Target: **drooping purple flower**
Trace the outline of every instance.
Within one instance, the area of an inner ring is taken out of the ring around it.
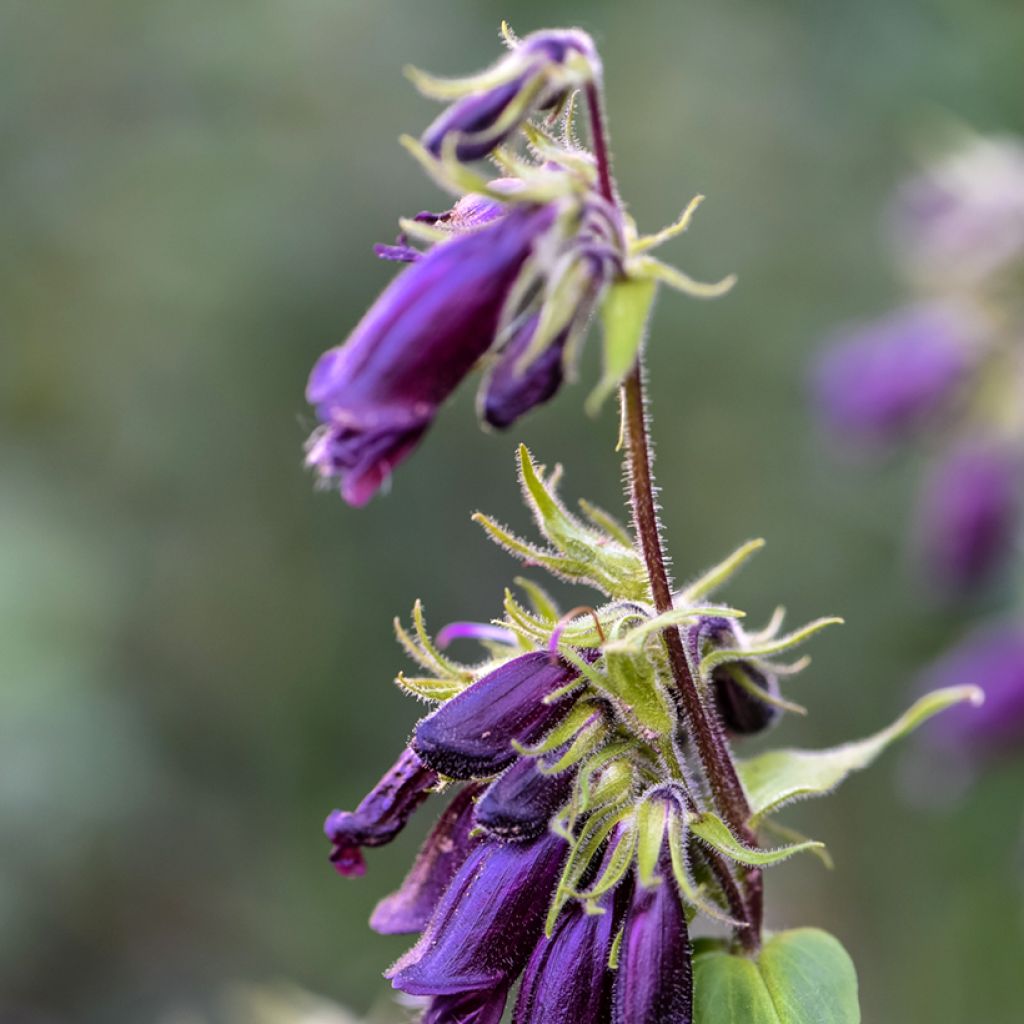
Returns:
[[[563,355],[570,331],[565,330],[542,352],[525,367],[519,365],[533,338],[540,318],[538,313],[529,316],[498,355],[484,383],[480,402],[483,419],[494,428],[505,429],[533,408],[546,402],[556,394],[563,381]]]
[[[1024,749],[1024,622],[1001,622],[977,628],[925,673],[921,683],[923,689],[969,684],[980,686],[985,691],[985,702],[980,706],[953,708],[927,723],[924,734],[932,744],[944,752],[976,761],[983,761],[1010,751]]]
[[[939,160],[903,186],[897,196],[890,219],[896,245],[914,276],[943,285],[975,285],[1024,257],[1024,145],[1020,140],[1007,137],[978,138]]]
[[[357,876],[365,873],[365,863],[360,851],[361,847],[375,847],[389,843],[405,825],[414,811],[427,797],[439,780],[436,772],[424,764],[412,750],[406,749],[395,764],[363,800],[353,812],[334,810],[327,817],[323,830],[333,845],[330,859],[339,873],[346,876]]]
[[[306,393],[322,424],[307,442],[307,462],[325,479],[340,478],[341,495],[352,505],[363,505],[375,494],[394,467],[411,452],[431,423],[439,407],[492,344],[506,295],[538,240],[552,224],[556,213],[552,207],[523,205],[484,226],[441,242],[411,264],[390,284],[343,345],[323,354],[312,371]]]
[[[518,840],[532,840],[544,833],[553,815],[565,804],[572,790],[575,773],[566,771],[556,775],[543,774],[533,758],[520,758],[488,787],[477,806],[475,814],[476,823],[496,837],[507,841]]]
[[[949,401],[963,382],[971,363],[977,326],[965,311],[947,305],[922,305],[902,309],[873,322],[844,331],[835,337],[819,360],[814,373],[814,389],[822,417],[841,438],[874,442],[891,440]]]
[[[491,992],[477,991],[438,996],[432,999],[422,1018],[421,1024],[500,1024],[508,996],[508,988],[498,988]]]
[[[415,995],[453,995],[473,991],[504,988],[520,973],[540,935],[549,902],[568,847],[563,838],[548,834],[530,845],[487,841],[474,849],[449,885],[419,943],[387,973],[396,989]]]
[[[923,490],[917,524],[919,544],[927,568],[936,582],[950,590],[964,590],[979,585],[991,576],[1011,550],[1019,512],[1018,480],[1021,462],[1001,443],[981,438],[968,438],[957,445],[936,465]]]
[[[438,157],[442,152],[446,139],[453,138],[455,155],[462,162],[482,158],[514,134],[533,113],[557,104],[570,88],[579,87],[599,74],[600,63],[591,39],[583,31],[571,30],[543,30],[527,37],[498,63],[492,76],[493,84],[463,96],[439,115],[423,134],[422,141],[425,148]],[[571,71],[566,65],[574,56],[576,66]]]
[[[542,938],[537,944],[525,969],[513,1017],[513,1024],[603,1024],[610,1019],[612,973],[609,968],[610,955],[628,898],[628,885],[621,885],[618,889],[604,895],[599,902],[600,913],[588,913],[580,903],[574,902],[559,916],[550,938]],[[614,837],[609,843],[602,871],[616,844]]]
[[[438,820],[419,851],[411,869],[399,889],[379,902],[370,919],[370,927],[381,934],[408,934],[420,932],[425,928],[448,884],[474,848],[481,840],[470,835],[474,827],[473,810],[480,787],[468,784],[459,792]]]
[[[692,1024],[693,1014],[692,954],[684,906],[674,878],[668,842],[664,837],[657,867],[657,876],[653,885],[645,886],[638,874],[632,900],[626,917],[613,994],[613,1024]],[[655,799],[672,800],[669,794]]]
[[[412,744],[422,760],[441,774],[454,779],[488,778],[510,766],[518,757],[512,741],[528,744],[539,739],[571,709],[574,698],[570,694],[549,702],[545,700],[578,677],[578,670],[546,652],[536,651],[515,657],[481,678],[420,722],[416,728]]]

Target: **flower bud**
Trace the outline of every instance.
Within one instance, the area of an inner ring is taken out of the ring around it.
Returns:
[[[505,840],[533,840],[544,833],[552,816],[565,804],[571,793],[575,776],[571,770],[555,775],[544,775],[533,758],[524,757],[517,761],[488,787],[476,808],[475,817],[477,824],[496,837]]]

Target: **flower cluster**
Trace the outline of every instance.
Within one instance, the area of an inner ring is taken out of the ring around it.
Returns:
[[[778,678],[804,667],[771,659],[806,639],[830,619],[779,637],[780,614],[762,632],[745,632],[737,610],[706,603],[707,596],[761,544],[755,541],[675,595],[673,612],[661,617],[643,596],[643,566],[624,528],[594,509],[589,524],[570,514],[524,448],[520,450],[520,473],[528,499],[550,548],[536,547],[480,516],[491,536],[525,560],[605,591],[607,603],[562,613],[544,589],[522,580],[528,604],[507,593],[504,618],[493,624],[458,623],[430,639],[418,604],[412,633],[395,622],[401,645],[430,676],[397,678],[401,688],[440,705],[417,724],[407,749],[354,812],[333,811],[325,825],[336,870],[349,877],[364,872],[361,849],[389,842],[431,793],[454,791],[401,888],[378,905],[370,925],[384,934],[421,933],[418,942],[387,972],[397,990],[430,998],[424,1021],[499,1021],[514,982],[521,976],[514,1017],[519,1023],[691,1021],[692,988],[688,924],[696,912],[745,928],[744,866],[770,863],[814,844],[802,842],[771,851],[749,848],[714,814],[693,779],[693,754],[673,702],[659,634],[666,623],[681,628],[691,672],[733,736],[765,730],[784,709],[802,710],[780,696]],[[451,661],[441,646],[454,638],[476,638],[488,656],[474,667]]]
[[[553,396],[574,370],[580,345],[593,313],[608,297],[612,280],[659,281],[698,297],[720,295],[733,281],[703,286],[645,253],[685,229],[699,200],[695,200],[675,226],[643,239],[601,182],[594,156],[576,140],[574,90],[596,86],[602,69],[591,39],[579,30],[542,31],[519,41],[509,37],[511,52],[490,70],[463,80],[438,80],[414,70],[412,78],[425,94],[453,102],[418,140],[402,140],[436,183],[458,198],[451,210],[403,219],[396,244],[376,247],[381,258],[410,264],[387,287],[344,344],[323,354],[311,373],[306,393],[320,423],[307,443],[307,462],[323,481],[339,481],[342,497],[353,506],[365,504],[418,444],[444,402],[476,365],[484,366],[478,407],[485,423],[502,430]],[[465,163],[489,155],[497,165],[499,177],[481,175]],[[611,365],[599,395],[613,391],[624,370]],[[528,120],[540,110],[548,114],[544,125]],[[546,129],[560,122],[557,138]]]
[[[916,433],[940,442],[921,494],[914,540],[933,581],[947,591],[965,592],[992,578],[1011,552],[1019,527],[1024,456],[1024,322],[1018,295],[1024,275],[1024,143],[1010,138],[973,138],[900,189],[892,213],[894,247],[902,272],[914,295],[912,304],[873,322],[844,329],[833,340],[816,367],[815,387],[822,416],[842,439],[878,445]]]

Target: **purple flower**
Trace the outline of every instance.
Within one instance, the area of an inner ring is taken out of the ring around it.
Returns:
[[[489,786],[477,806],[475,815],[476,823],[496,837],[506,840],[533,840],[545,832],[552,817],[567,801],[571,793],[575,776],[573,772],[566,771],[556,775],[543,775],[534,759],[521,757]]]
[[[814,376],[814,388],[822,416],[840,436],[869,441],[884,441],[899,435],[950,400],[964,380],[971,361],[971,348],[978,328],[964,312],[949,306],[924,305],[905,308],[868,324],[845,331],[835,338],[818,363]]]
[[[423,763],[412,750],[406,749],[395,764],[363,800],[354,812],[332,811],[325,820],[324,831],[333,844],[330,859],[339,873],[346,876],[357,876],[365,873],[365,865],[360,851],[360,847],[375,847],[389,843],[405,825],[412,814],[438,782],[438,775]]]
[[[550,938],[541,938],[525,969],[513,1017],[513,1024],[600,1024],[610,1019],[612,973],[609,968],[609,960],[628,897],[628,885],[621,885],[618,889],[602,896],[599,906],[600,913],[588,913],[580,903],[574,901],[559,917]],[[603,869],[617,842],[613,838],[608,845]]]
[[[613,996],[613,1024],[640,1024],[644,1022],[663,1024],[692,1024],[692,951],[689,939],[685,910],[672,873],[670,854],[665,846],[658,863],[660,882],[649,889],[638,882],[627,914]]]
[[[599,74],[600,64],[591,38],[578,30],[546,30],[527,37],[499,62],[492,72],[488,86],[465,95],[440,114],[421,136],[424,147],[436,156],[441,155],[446,138],[455,139],[455,155],[458,160],[470,161],[482,158],[513,135],[532,113],[559,104],[570,88],[579,87]]]
[[[568,847],[559,836],[547,835],[531,844],[484,843],[473,850],[448,887],[419,943],[387,973],[396,989],[415,995],[451,995],[473,991],[505,988],[520,973],[541,933],[545,914]]]
[[[519,363],[534,336],[540,318],[538,313],[527,318],[498,356],[485,381],[480,404],[484,420],[494,428],[505,429],[533,408],[546,402],[556,394],[563,382],[563,354],[570,332],[566,329],[525,368],[520,368]]]
[[[918,518],[919,544],[931,576],[941,585],[954,590],[970,589],[989,578],[1011,550],[1019,511],[1018,479],[1020,464],[1011,452],[997,442],[979,438],[971,438],[959,443],[934,469],[924,488]]]
[[[412,867],[399,889],[378,903],[370,919],[371,928],[381,934],[406,934],[420,932],[425,928],[448,884],[480,840],[470,835],[474,825],[473,810],[480,788],[474,784],[463,788],[440,817],[419,851]]]
[[[474,991],[452,995],[442,995],[432,999],[422,1019],[421,1024],[500,1024],[508,996],[508,988],[499,988],[491,992]]]
[[[507,293],[540,237],[552,224],[556,213],[550,206],[520,206],[485,226],[439,243],[397,275],[343,345],[325,353],[313,368],[306,393],[322,424],[307,443],[307,462],[325,479],[340,478],[342,496],[352,505],[363,505],[377,492],[393,468],[413,450],[433,420],[439,406],[492,344]]]
[[[1024,257],[1024,146],[1018,138],[979,138],[936,163],[900,189],[893,211],[892,219],[895,242],[916,276],[941,283],[976,284]]]
[[[529,744],[539,739],[571,709],[574,699],[570,694],[550,702],[544,700],[579,677],[578,670],[546,652],[531,652],[511,659],[481,678],[420,722],[411,744],[423,761],[445,776],[457,779],[485,778],[498,774],[518,758],[512,741]]]
[[[1024,747],[1024,624],[1003,622],[977,628],[927,672],[922,680],[922,688],[930,689],[954,685],[972,684],[980,686],[985,692],[985,703],[979,707],[953,708],[926,724],[926,734],[933,745],[945,752],[964,756],[972,760],[985,760],[995,755]]]

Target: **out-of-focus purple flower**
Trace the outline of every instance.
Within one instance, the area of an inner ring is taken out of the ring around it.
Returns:
[[[975,285],[1024,256],[1024,145],[1018,139],[995,137],[977,139],[935,163],[899,191],[891,217],[895,243],[914,275],[942,285]]]
[[[440,155],[448,138],[453,138],[455,156],[462,161],[471,161],[485,156],[511,136],[533,113],[559,103],[568,90],[582,86],[600,74],[600,62],[591,38],[579,30],[543,30],[525,38],[493,68],[484,87],[464,95],[439,115],[421,136],[424,147],[436,156]]]
[[[514,1024],[602,1024],[610,1019],[612,978],[609,963],[612,948],[628,898],[628,885],[621,885],[618,889],[604,895],[599,902],[600,913],[587,913],[581,903],[575,902],[560,916],[550,938],[542,938],[537,944],[525,969],[513,1017]],[[603,870],[616,844],[614,837],[608,844]]]
[[[522,758],[511,766],[489,786],[476,808],[476,823],[495,836],[504,840],[532,840],[544,833],[551,818],[569,798],[574,783],[574,772],[568,771],[555,775],[544,775],[533,758]]]
[[[474,825],[473,810],[480,788],[476,785],[468,785],[459,792],[438,820],[419,851],[412,867],[399,889],[379,902],[370,919],[371,928],[381,934],[407,934],[420,932],[425,928],[448,884],[474,848],[481,840],[470,835]]]
[[[534,313],[526,320],[499,354],[485,381],[480,404],[484,420],[494,428],[505,429],[533,408],[546,402],[556,394],[563,382],[563,357],[570,330],[565,330],[541,353],[525,367],[518,365],[533,339],[540,317]]]
[[[658,877],[651,886],[645,886],[638,873],[635,891],[626,917],[613,996],[613,1024],[638,1024],[644,1022],[663,1024],[692,1024],[693,1009],[692,954],[684,906],[674,878],[669,847],[665,836],[657,866]],[[651,798],[669,802],[674,798],[667,792]]]
[[[508,994],[507,988],[499,988],[492,992],[473,991],[465,993],[438,996],[432,999],[422,1018],[421,1024],[500,1024],[507,1000]]]
[[[865,441],[887,441],[902,433],[950,400],[964,380],[971,365],[977,326],[964,310],[947,305],[923,305],[906,308],[865,325],[846,330],[837,336],[818,361],[814,375],[814,389],[822,417],[842,437]]]
[[[554,221],[555,210],[547,206],[519,206],[491,223],[438,244],[404,270],[386,289],[343,345],[325,353],[313,368],[306,393],[322,424],[307,442],[307,462],[325,479],[340,478],[342,496],[352,505],[363,505],[375,494],[394,467],[412,451],[433,420],[438,408],[492,343],[507,293],[537,242]]]
[[[971,761],[982,761],[1005,752],[1024,749],[1024,622],[1003,622],[978,627],[923,675],[921,687],[928,690],[946,686],[972,684],[981,687],[985,693],[985,702],[980,706],[954,708],[928,722],[924,734],[933,745],[948,753],[965,757]]]
[[[967,438],[948,452],[935,467],[923,490],[917,524],[920,548],[928,570],[937,583],[950,590],[964,590],[978,585],[990,577],[1012,548],[1019,512],[1018,480],[1021,460],[999,442],[981,438]]]
[[[546,652],[531,652],[511,659],[478,680],[420,722],[416,729],[412,745],[422,759],[442,775],[457,779],[485,778],[497,775],[518,757],[512,741],[528,744],[539,739],[571,709],[574,700],[571,694],[549,702],[544,700],[579,677],[578,670]]]
[[[333,844],[330,859],[339,873],[346,876],[357,876],[365,873],[365,864],[360,851],[360,847],[376,847],[390,842],[406,824],[410,816],[427,797],[439,780],[435,771],[425,765],[412,750],[406,749],[395,764],[353,812],[332,811],[325,820],[324,831]]]
[[[387,973],[396,989],[415,995],[453,995],[465,992],[506,988],[522,969],[541,934],[544,917],[568,847],[560,836],[548,835],[529,845],[487,841],[474,849],[449,886],[419,943]]]

